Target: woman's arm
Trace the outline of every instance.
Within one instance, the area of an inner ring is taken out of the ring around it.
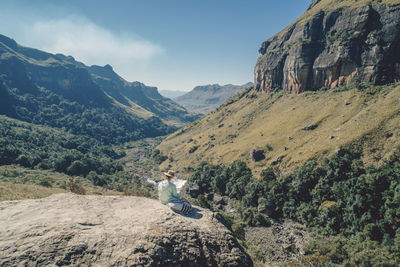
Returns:
[[[183,199],[184,197],[184,192],[185,194],[184,187],[185,189],[184,185],[181,189],[181,191],[179,191],[180,195],[180,199]]]

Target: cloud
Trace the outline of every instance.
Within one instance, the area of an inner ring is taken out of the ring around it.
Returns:
[[[148,41],[136,36],[125,34],[118,35],[98,26],[91,22],[79,17],[71,17],[68,19],[44,21],[35,22],[29,30],[35,38],[41,40],[43,49],[55,53],[62,53],[72,55],[78,58],[88,64],[96,64],[96,62],[102,62],[101,64],[111,63],[112,61],[123,62],[130,62],[134,65],[134,61],[146,61],[157,55],[163,51],[161,47]]]
[[[153,59],[164,53],[164,49],[159,45],[144,39],[132,33],[114,32],[98,25],[81,16],[72,15],[61,19],[35,19],[30,22],[28,18],[24,22],[20,21],[12,25],[12,34],[21,45],[28,46],[53,53],[60,53],[73,56],[77,60],[89,65],[104,65],[108,64],[112,65],[117,72],[125,78],[129,80],[141,79],[137,75],[146,72],[148,67]]]

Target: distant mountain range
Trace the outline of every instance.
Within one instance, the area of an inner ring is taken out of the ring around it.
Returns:
[[[139,82],[127,82],[114,72],[111,66],[93,66],[89,67],[71,57],[60,54],[51,54],[36,49],[24,47],[4,35],[0,35],[0,114],[28,122],[60,128],[72,133],[88,135],[105,142],[121,142],[151,136],[164,135],[175,130],[179,127],[200,117],[191,113],[173,101],[160,95],[155,87],[149,87]]]
[[[200,86],[195,87],[193,90],[181,96],[174,98],[174,102],[175,101],[189,110],[195,111],[201,113],[206,114],[210,112],[215,109],[222,104],[228,99],[243,89],[248,87],[252,85],[250,82],[242,85],[231,85],[233,84],[222,85],[216,84]]]
[[[183,95],[187,93],[187,91],[181,91],[165,90],[160,90],[160,94],[164,96],[172,99]]]

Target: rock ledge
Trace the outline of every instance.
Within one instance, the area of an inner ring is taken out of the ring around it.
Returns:
[[[155,200],[138,197],[106,196],[82,196],[69,193],[53,195],[44,199],[0,202],[0,266],[63,266],[67,265],[82,266],[174,266],[252,266],[252,261],[243,250],[227,228],[222,225],[216,218],[214,213],[204,210],[199,210],[195,216],[187,217],[174,213],[167,207]]]

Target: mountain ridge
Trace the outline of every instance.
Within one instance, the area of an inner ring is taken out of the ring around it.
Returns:
[[[107,142],[116,142],[134,140],[138,138],[164,135],[191,121],[195,120],[198,116],[190,113],[171,100],[160,96],[156,87],[150,87],[138,82],[128,83],[112,70],[112,66],[100,67],[89,67],[69,56],[48,53],[37,49],[22,46],[12,39],[0,34],[0,93],[2,97],[0,110],[1,114],[32,123],[65,129],[75,134],[85,134]],[[97,76],[89,72],[99,71]]]
[[[241,85],[225,84],[227,85],[211,84],[207,85],[197,86],[187,93],[181,96],[174,98],[175,101],[188,109],[201,113],[208,113],[215,109],[224,102],[238,92],[243,89],[253,84],[251,82]]]

